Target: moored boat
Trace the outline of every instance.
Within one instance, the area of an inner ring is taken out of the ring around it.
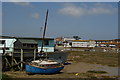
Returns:
[[[47,9],[45,24],[44,28],[43,37],[41,49],[40,54],[39,54],[41,58],[38,60],[31,61],[30,63],[26,64],[26,69],[25,69],[27,73],[36,73],[47,74],[56,73],[60,71],[64,68],[64,64],[63,66],[62,61],[48,59],[47,56],[47,52],[46,54],[46,58],[42,58],[43,52],[44,41],[46,28],[47,23],[48,11]]]
[[[47,74],[57,73],[63,69],[64,67],[64,65],[60,62],[62,61],[58,61],[47,59],[43,59],[45,60],[40,59],[42,60],[37,60],[30,62],[32,63],[26,64],[26,72],[29,73],[34,73]]]

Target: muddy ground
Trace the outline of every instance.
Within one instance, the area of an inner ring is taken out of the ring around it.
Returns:
[[[65,66],[65,67],[61,72],[57,74],[48,75],[42,74],[44,75],[39,74],[29,75],[27,75],[25,71],[20,71],[10,72],[12,71],[4,72],[4,74],[5,74],[12,77],[13,78],[84,78],[95,77],[106,78],[104,77],[110,78],[114,78],[118,77],[118,69],[119,68],[115,67],[104,66],[96,64],[92,64],[80,62],[81,63],[73,63]],[[105,71],[103,72],[96,72],[98,71]]]
[[[78,52],[74,51],[75,52],[71,51],[73,52],[68,52],[70,53],[68,57],[68,61],[67,62],[71,63],[67,65],[65,65],[65,67],[60,73],[48,75],[42,74],[27,75],[25,71],[18,71],[10,72],[12,71],[3,72],[3,74],[7,75],[12,78],[116,78],[120,77],[118,75],[118,53],[102,53],[88,52],[84,52],[76,51]]]

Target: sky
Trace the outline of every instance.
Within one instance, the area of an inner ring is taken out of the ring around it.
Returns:
[[[43,26],[44,26],[46,10],[49,9],[48,21],[46,33],[46,37],[50,37],[54,38],[59,37],[69,37],[78,36],[82,38],[83,39],[104,40],[109,39],[117,39],[118,37],[118,3],[114,2],[2,2],[2,35],[6,36],[27,37],[40,37],[42,36]]]

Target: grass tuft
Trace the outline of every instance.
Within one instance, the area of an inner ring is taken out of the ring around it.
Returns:
[[[89,70],[91,71],[86,71],[90,73],[96,73],[101,74],[108,73],[105,71],[101,71]]]

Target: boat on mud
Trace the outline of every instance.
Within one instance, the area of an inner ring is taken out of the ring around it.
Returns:
[[[64,67],[64,65],[60,62],[62,61],[58,61],[47,59],[43,59],[45,60],[40,59],[42,60],[37,60],[30,62],[32,63],[26,64],[26,71],[28,74],[33,73],[47,74],[50,74],[57,73],[63,69]]]
[[[51,59],[47,58],[47,53],[46,54],[46,56],[42,56],[45,52],[43,52],[44,41],[46,29],[47,21],[48,14],[48,10],[47,9],[45,24],[44,28],[43,37],[41,49],[39,56],[40,54],[40,59],[36,60],[30,62],[25,65],[26,69],[25,69],[28,74],[32,74],[30,73],[34,74],[35,73],[46,74],[51,74],[60,72],[64,67],[63,62],[59,60]]]

